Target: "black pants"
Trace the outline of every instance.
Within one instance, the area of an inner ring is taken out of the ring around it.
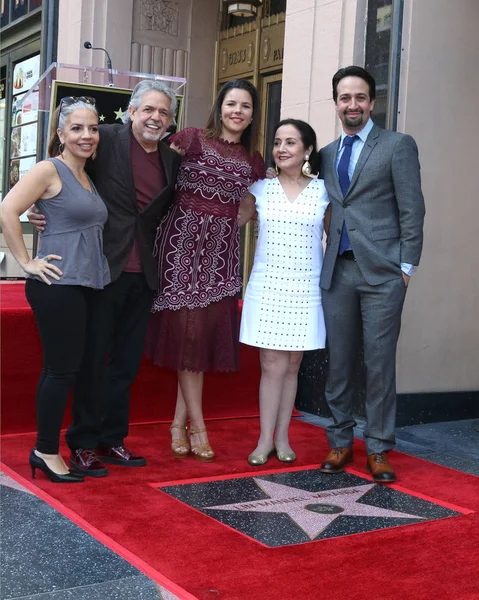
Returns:
[[[153,295],[142,273],[123,273],[118,279],[107,286],[97,296],[89,316],[83,364],[74,390],[73,413],[73,421],[67,432],[66,438],[70,449],[106,447],[122,445],[128,431],[130,388],[139,370],[146,331]]]
[[[86,287],[54,284],[50,285],[31,279],[27,279],[25,289],[27,298],[36,320],[43,348],[43,367],[37,389],[36,404],[37,427],[38,429],[36,447],[38,451],[47,454],[57,454],[59,450],[59,439],[61,427],[70,391],[74,384],[81,366],[85,343],[87,322],[94,296],[99,293]]]

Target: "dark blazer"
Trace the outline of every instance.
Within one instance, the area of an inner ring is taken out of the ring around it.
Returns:
[[[377,285],[402,275],[400,263],[419,264],[423,241],[423,227],[425,208],[421,186],[420,169],[417,145],[411,136],[386,130],[374,125],[359,156],[346,197],[342,195],[336,169],[336,158],[340,139],[333,142],[321,150],[323,175],[331,206],[331,219],[320,283],[323,289],[329,289],[338,253],[342,225],[346,223],[351,246],[362,274],[370,285]]]
[[[158,143],[159,156],[161,160],[167,184],[140,213],[138,207],[131,163],[130,147],[131,141],[131,125],[114,124],[100,126],[100,142],[95,160],[88,164],[87,170],[107,207],[109,215],[103,234],[104,253],[109,263],[112,282],[119,277],[126,265],[136,236],[140,242],[140,256],[146,281],[152,290],[158,290],[158,277],[156,261],[153,256],[153,245],[158,224],[173,201],[176,178],[180,162],[180,156],[163,142]]]

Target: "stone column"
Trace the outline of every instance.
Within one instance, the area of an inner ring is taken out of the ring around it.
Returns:
[[[357,41],[363,39],[360,26],[364,20],[366,0],[296,0],[287,3],[284,54],[282,103],[282,118],[293,117],[302,119],[310,123],[317,133],[319,146],[327,144],[339,134],[340,128],[334,109],[332,100],[331,79],[337,69],[355,62],[362,64],[362,45]]]
[[[133,0],[62,0],[59,5],[58,56],[58,62],[91,66],[106,67],[106,55],[100,51],[87,50],[83,46],[84,41],[90,41],[93,46],[103,47],[109,52],[114,70],[130,70],[130,62],[132,30]]]
[[[186,112],[184,122],[185,126],[203,127],[211,108],[215,91],[213,89],[215,62],[215,51],[216,31],[218,4],[217,0],[192,1],[189,39],[188,44],[188,56],[186,102]]]

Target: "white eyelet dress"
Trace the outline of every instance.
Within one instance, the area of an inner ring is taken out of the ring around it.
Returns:
[[[278,179],[266,179],[255,182],[249,191],[255,196],[258,215],[259,233],[252,272],[248,283],[244,300],[240,333],[240,341],[251,346],[288,351],[301,351],[324,348],[326,337],[319,282],[323,256],[322,240],[324,227],[324,216],[329,202],[323,180],[314,178],[293,202],[289,201]]]

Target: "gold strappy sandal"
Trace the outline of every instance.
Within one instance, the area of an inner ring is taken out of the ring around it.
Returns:
[[[208,441],[206,430],[206,428],[200,429],[195,429],[190,427],[190,435],[191,451],[194,456],[198,461],[205,462],[212,462],[215,455]],[[203,441],[197,444],[193,443],[192,436],[201,436]]]
[[[187,429],[186,425],[180,425],[172,423],[170,427],[170,432],[172,436],[171,448],[172,454],[175,458],[185,458],[189,454],[190,450],[190,445],[187,438]],[[177,438],[173,438],[173,430],[180,430]]]

